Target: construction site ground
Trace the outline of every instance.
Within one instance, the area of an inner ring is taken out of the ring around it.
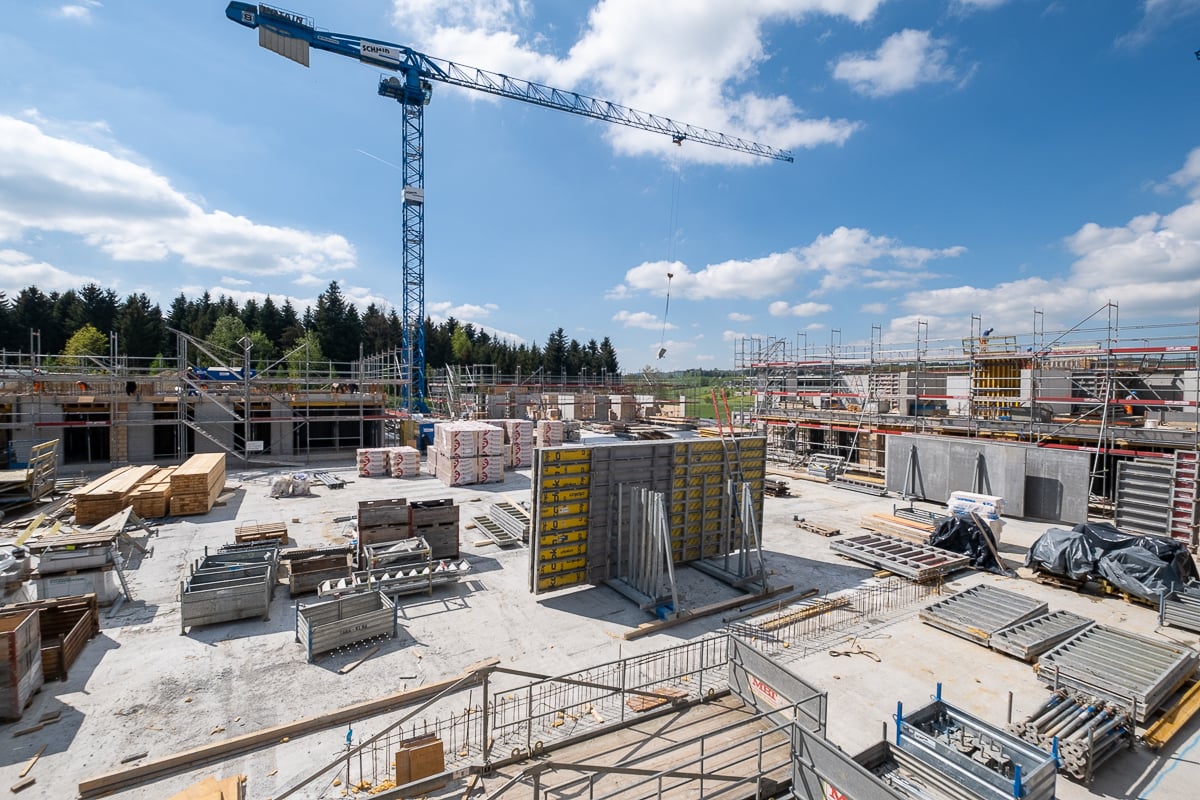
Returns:
[[[44,745],[25,796],[72,798],[83,780],[138,763],[458,675],[470,665],[492,657],[511,667],[554,676],[700,637],[726,625],[719,613],[628,642],[622,635],[653,618],[609,587],[588,587],[535,596],[528,592],[529,551],[524,546],[502,550],[466,524],[498,498],[521,502],[529,496],[529,471],[510,471],[502,484],[448,488],[433,478],[360,478],[348,467],[333,470],[348,483],[336,491],[317,484],[310,497],[271,498],[268,489],[276,470],[229,471],[227,500],[207,515],[167,520],[142,541],[152,552],[135,555],[125,569],[133,599],[101,614],[102,633],[88,644],[65,682],[50,682],[35,696],[22,721],[0,725],[0,786],[15,786],[20,772]],[[295,607],[284,586],[276,592],[269,621],[255,619],[196,628],[180,635],[178,594],[189,565],[210,550],[233,541],[234,526],[287,521],[292,545],[313,546],[345,542],[359,501],[393,497],[421,500],[451,497],[462,506],[462,551],[473,570],[459,585],[400,599],[401,633],[346,675],[337,670],[367,654],[367,646],[306,661],[303,648],[294,641]],[[922,624],[916,613],[935,598],[879,615],[854,631],[826,632],[812,642],[771,653],[808,682],[828,692],[828,738],[851,754],[878,742],[899,701],[911,709],[926,704],[940,681],[944,700],[998,726],[1004,726],[1011,691],[1013,720],[1021,720],[1048,694],[1029,665]],[[791,497],[766,497],[762,537],[771,584],[833,593],[879,582],[874,570],[830,552],[829,539],[797,527],[795,517],[852,535],[865,514],[890,511],[900,501],[783,477],[790,485]],[[245,775],[248,799],[272,798],[345,749],[345,726],[302,736],[116,793],[121,798],[167,798],[207,776]],[[1058,777],[1058,798],[1193,798],[1200,778],[1200,720],[1193,720],[1161,752],[1134,747],[1105,764],[1090,787]],[[985,582],[1043,599],[1051,605],[1150,637],[1197,647],[1197,634],[1158,628],[1154,610],[1116,598],[1087,595],[1030,581],[968,571],[954,575],[945,592]],[[681,607],[694,608],[737,596],[737,591],[693,569],[678,570]],[[1027,547],[1051,523],[1011,519],[1004,530],[1000,550],[1013,567],[1021,565]],[[369,736],[397,718],[396,712],[354,722],[356,740]],[[57,710],[59,721],[22,736],[13,735]],[[856,646],[878,656],[829,654]],[[479,789],[498,786],[502,778],[484,776]]]

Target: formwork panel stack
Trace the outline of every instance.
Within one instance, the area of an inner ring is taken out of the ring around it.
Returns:
[[[680,563],[717,558],[739,549],[742,537],[731,534],[735,525],[752,523],[741,519],[740,490],[749,484],[754,526],[761,531],[766,447],[764,437],[741,437],[727,440],[652,441],[602,445],[538,448],[533,471],[530,591],[537,593],[585,583],[600,583],[622,573],[619,530],[630,523],[628,506],[622,503],[622,491],[636,486],[662,494],[667,508],[673,562]],[[731,483],[738,491],[729,493]]]

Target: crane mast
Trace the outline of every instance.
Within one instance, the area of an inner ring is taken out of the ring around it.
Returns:
[[[260,46],[308,67],[311,47],[358,60],[363,63],[396,73],[380,79],[377,93],[400,103],[403,116],[402,143],[403,157],[402,340],[404,391],[403,408],[416,411],[425,411],[424,195],[423,130],[424,106],[431,102],[432,80],[608,122],[670,136],[675,144],[691,141],[756,156],[789,162],[794,160],[790,152],[584,95],[429,56],[406,46],[371,38],[341,34],[317,29],[309,17],[263,4],[233,1],[225,9],[228,19],[258,31]]]

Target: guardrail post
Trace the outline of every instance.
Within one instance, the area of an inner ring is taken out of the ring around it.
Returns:
[[[902,702],[898,700],[897,705],[897,710],[895,718],[896,724],[895,742],[898,747],[901,743],[903,719]]]

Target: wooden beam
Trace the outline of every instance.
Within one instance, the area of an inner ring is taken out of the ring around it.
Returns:
[[[19,778],[24,778],[30,771],[47,748],[48,744],[44,744],[34,755],[24,767],[19,774]]]
[[[707,616],[722,612],[755,601],[768,599],[794,590],[794,585],[787,585],[759,594],[749,594],[684,611],[674,618],[651,623],[645,623],[634,629],[626,632],[622,637],[626,640],[633,640]]]
[[[285,739],[339,726],[419,702],[439,694],[465,678],[474,678],[464,686],[472,686],[482,682],[481,673],[501,662],[498,658],[492,658],[467,668],[461,675],[373,700],[349,706],[321,715],[279,725],[160,758],[135,767],[114,771],[80,782],[78,789],[80,798],[87,798],[137,785],[166,776],[188,771],[207,763],[250,752]]]

